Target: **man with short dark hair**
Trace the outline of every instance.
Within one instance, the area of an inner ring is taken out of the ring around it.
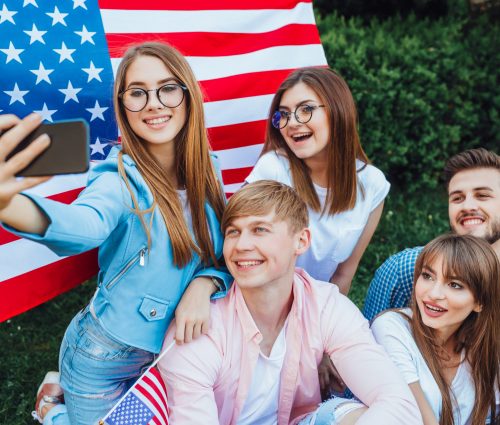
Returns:
[[[482,148],[466,150],[450,158],[445,165],[444,172],[445,183],[448,192],[449,220],[452,231],[460,235],[469,234],[483,238],[491,243],[500,258],[500,155]],[[402,308],[408,306],[413,286],[413,274],[416,258],[424,247],[415,247],[406,249],[388,258],[378,269],[369,287],[364,309],[364,314],[367,319],[371,320],[382,311],[391,308]]]
[[[235,281],[227,296],[212,303],[210,332],[187,345],[175,346],[160,361],[159,367],[167,386],[172,424],[207,425],[348,425],[352,424],[387,425],[415,425],[423,423],[418,407],[408,387],[382,348],[375,343],[367,322],[356,307],[330,283],[316,281],[301,269],[295,269],[296,258],[310,246],[310,235],[306,205],[292,188],[278,182],[262,180],[247,185],[231,197],[221,221],[224,237],[224,259]],[[321,405],[318,369],[323,353],[327,353],[344,381],[359,399],[333,398]],[[171,328],[164,345],[168,345],[175,330]]]

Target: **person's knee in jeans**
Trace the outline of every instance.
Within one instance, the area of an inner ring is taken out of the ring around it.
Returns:
[[[349,399],[338,397],[334,397],[320,404],[317,409],[302,420],[298,425],[348,425],[355,424],[359,418],[367,409],[366,405],[355,399]]]

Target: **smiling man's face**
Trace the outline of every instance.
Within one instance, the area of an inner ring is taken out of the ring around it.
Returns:
[[[448,189],[449,201],[449,214],[450,224],[454,232],[458,234],[469,234],[486,239],[489,243],[493,243],[500,238],[500,171],[494,168],[478,168],[458,172],[450,181]]]

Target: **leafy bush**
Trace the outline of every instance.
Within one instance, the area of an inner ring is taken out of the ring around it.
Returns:
[[[449,156],[468,148],[482,146],[497,151],[500,129],[500,99],[498,73],[500,66],[500,52],[494,40],[500,39],[500,25],[489,22],[485,17],[475,21],[462,19],[418,20],[414,15],[404,19],[396,17],[381,21],[373,19],[366,24],[359,18],[346,19],[335,14],[317,20],[329,64],[347,80],[357,102],[359,112],[361,141],[369,157],[387,173],[391,182],[405,188],[407,192],[436,187],[445,161]]]
[[[347,17],[357,16],[368,17],[388,17],[396,15],[406,16],[412,12],[422,17],[438,17],[445,16],[450,10],[458,7],[462,10],[466,9],[465,6],[466,1],[448,0],[315,0],[314,5],[320,14],[325,15],[335,12]]]
[[[424,245],[437,236],[449,231],[449,225],[446,193],[444,187],[440,187],[429,193],[416,193],[413,197],[406,194],[404,190],[392,187],[384,206],[384,212],[374,235],[359,265],[349,293],[349,298],[361,308],[364,304],[368,287],[377,268],[389,257],[407,247]]]

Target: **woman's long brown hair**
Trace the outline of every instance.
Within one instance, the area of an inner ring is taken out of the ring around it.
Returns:
[[[319,97],[324,105],[328,117],[330,142],[327,147],[328,175],[327,198],[322,212],[332,215],[341,212],[353,209],[356,203],[358,184],[356,164],[356,158],[368,165],[369,161],[361,145],[357,129],[357,113],[354,100],[347,84],[337,73],[328,68],[318,68],[310,67],[298,69],[288,76],[278,89],[271,104],[267,127],[266,140],[261,155],[272,150],[286,153],[290,164],[294,187],[312,210],[319,212],[321,208],[320,202],[310,176],[310,170],[303,160],[296,157],[286,143],[279,130],[272,126],[272,116],[279,107],[284,92],[301,82],[311,88]]]
[[[417,259],[414,274],[414,286],[424,267],[431,267],[437,258],[442,258],[444,268],[443,273],[446,277],[456,276],[468,286],[476,301],[482,308],[480,312],[471,312],[455,333],[455,353],[465,352],[465,359],[470,364],[475,392],[475,400],[471,424],[484,424],[490,411],[493,424],[497,424],[500,420],[496,417],[495,394],[499,389],[500,377],[499,367],[500,361],[500,269],[498,257],[486,241],[469,235],[448,234],[440,236],[427,244]],[[454,425],[453,416],[452,394],[442,372],[446,354],[438,342],[434,330],[424,324],[413,290],[411,329],[417,345],[439,387],[442,397],[442,412],[439,421],[440,425]]]
[[[131,47],[125,53],[117,71],[114,90],[114,105],[122,142],[122,152],[128,155],[134,160],[139,171],[153,194],[154,203],[158,206],[164,220],[172,244],[174,264],[179,267],[185,266],[191,259],[194,252],[198,254],[207,265],[211,258],[214,264],[218,264],[208,226],[205,205],[206,200],[214,210],[220,222],[224,206],[224,196],[209,155],[209,144],[204,122],[203,100],[200,88],[188,63],[180,53],[167,44],[150,42]],[[159,163],[147,150],[143,141],[134,133],[127,120],[124,108],[119,99],[119,95],[124,89],[126,74],[129,67],[138,56],[150,56],[160,59],[179,82],[188,87],[184,101],[186,105],[186,122],[175,139],[176,173],[178,184],[185,186],[192,218],[192,223],[196,241],[192,239],[183,214],[183,208],[176,189]],[[152,209],[140,210],[138,205],[134,205],[134,210],[139,217],[147,234],[149,244],[151,236],[143,216]],[[119,171],[123,179],[128,182],[120,155],[121,165]],[[128,183],[127,188],[132,192]]]

